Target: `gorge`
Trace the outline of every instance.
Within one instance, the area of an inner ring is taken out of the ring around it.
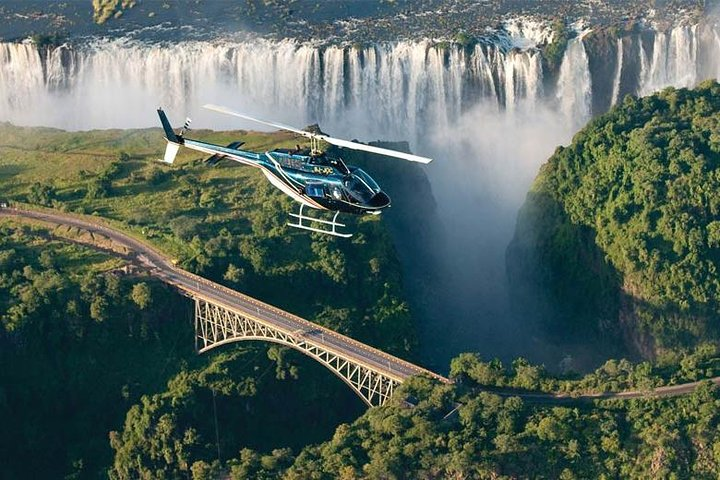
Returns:
[[[405,266],[408,287],[421,332],[421,347],[430,365],[445,368],[448,359],[462,350],[481,351],[485,357],[525,355],[553,366],[568,354],[575,355],[570,345],[553,350],[533,336],[520,335],[526,320],[513,317],[508,307],[504,252],[513,234],[518,209],[537,170],[558,144],[565,144],[590,117],[602,113],[628,95],[644,95],[667,86],[689,87],[704,79],[720,77],[720,27],[709,18],[701,22],[664,27],[642,22],[614,28],[572,24],[565,45],[561,33],[550,24],[529,20],[509,21],[486,37],[452,41],[420,40],[372,44],[330,45],[283,40],[203,41],[191,40],[174,43],[122,38],[88,38],[54,46],[39,46],[31,42],[0,43],[0,120],[22,125],[41,125],[74,130],[154,126],[153,108],[161,104],[178,123],[186,113],[202,128],[237,128],[239,124],[206,113],[199,107],[206,102],[223,103],[259,116],[301,126],[317,122],[331,134],[366,140],[408,140],[413,151],[432,155],[438,160],[426,170],[437,206],[426,213],[432,234],[418,238],[415,232],[397,229],[395,241]],[[433,277],[435,286],[413,278],[420,272]],[[555,62],[548,51],[556,43],[560,53]],[[420,250],[430,257],[414,260]],[[391,219],[407,212],[393,211]]]

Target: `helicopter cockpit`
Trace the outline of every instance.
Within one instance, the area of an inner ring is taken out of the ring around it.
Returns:
[[[344,188],[348,196],[363,204],[367,204],[375,195],[381,191],[379,185],[366,173],[361,169],[358,168],[353,170],[351,174],[346,176],[343,181]]]

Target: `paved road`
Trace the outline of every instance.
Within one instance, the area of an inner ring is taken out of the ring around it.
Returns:
[[[151,274],[168,283],[192,295],[196,295],[223,306],[248,314],[269,325],[290,334],[301,332],[304,340],[351,360],[369,367],[395,380],[402,381],[411,376],[423,373],[431,376],[445,383],[450,383],[450,380],[435,373],[357,341],[304,319],[176,267],[167,257],[147,244],[96,220],[59,212],[13,209],[0,209],[0,215],[24,217],[53,224],[70,226],[101,235],[129,249]]]
[[[579,395],[575,395],[566,393],[531,393],[522,391],[518,392],[511,389],[506,390],[502,389],[488,389],[487,391],[503,397],[508,397],[517,396],[528,402],[537,403],[558,403],[589,402],[597,400],[626,400],[644,398],[665,398],[679,396],[691,393],[705,380],[668,386],[647,390],[628,390],[620,392],[611,392],[589,393]],[[720,386],[720,377],[713,377],[708,380],[716,385]]]
[[[198,295],[221,305],[249,314],[274,327],[290,333],[302,331],[305,339],[326,349],[373,368],[394,379],[402,381],[410,376],[425,373],[445,383],[452,383],[449,379],[398,358],[304,319],[176,267],[168,258],[152,247],[96,220],[63,213],[14,209],[0,209],[0,216],[14,216],[38,220],[53,224],[72,226],[93,233],[98,233],[131,250],[150,273],[164,281],[192,295]],[[693,392],[701,381],[663,387],[647,391],[639,390],[578,395],[545,393],[531,393],[506,389],[487,389],[487,391],[504,397],[517,396],[534,403],[562,403],[611,399],[628,399],[677,396]],[[709,379],[712,383],[720,386],[720,376]]]

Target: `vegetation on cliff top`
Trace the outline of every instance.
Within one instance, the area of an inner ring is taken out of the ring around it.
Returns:
[[[611,361],[584,379],[560,380],[521,359],[505,370],[498,361],[483,362],[475,355],[460,355],[450,367],[457,385],[439,385],[420,377],[405,383],[387,407],[371,409],[354,422],[340,425],[330,440],[310,446],[328,436],[328,427],[356,416],[358,408],[339,412],[351,393],[336,379],[339,392],[329,388],[326,370],[283,349],[250,344],[197,358],[192,350],[190,310],[164,286],[147,279],[125,279],[109,272],[121,263],[101,254],[54,240],[52,231],[4,223],[0,231],[0,298],[3,314],[0,338],[0,419],[5,427],[0,439],[4,467],[11,477],[62,471],[69,478],[105,477],[126,478],[368,478],[473,478],[508,477],[585,478],[712,477],[720,468],[720,391],[709,383],[684,398],[590,403],[557,407],[529,404],[517,397],[504,398],[482,390],[499,386],[522,390],[606,391],[627,388],[643,389],[718,374],[717,347],[707,344],[669,366]],[[413,344],[407,332],[408,311],[395,293],[399,274],[387,240],[377,221],[359,222],[361,242],[353,244],[353,256],[332,240],[284,232],[277,219],[284,199],[249,169],[223,167],[209,169],[188,155],[172,170],[148,161],[160,155],[157,131],[72,133],[5,127],[0,194],[70,210],[101,213],[134,234],[149,236],[155,243],[171,249],[184,266],[303,312],[309,317],[376,342],[381,347],[404,351]],[[326,296],[313,289],[314,302],[302,295],[310,281],[338,291],[365,289],[367,297]],[[331,259],[343,258],[343,277],[322,266],[323,248],[331,248]],[[278,139],[260,134],[242,136],[254,145]],[[10,145],[33,145],[31,153]],[[220,141],[230,140],[226,134],[215,134]]]
[[[552,41],[541,49],[543,59],[548,70],[554,73],[558,72],[570,38],[572,33],[563,19],[556,18],[552,24]]]
[[[569,479],[592,478],[715,478],[720,467],[720,436],[718,429],[720,398],[717,387],[708,383],[691,395],[677,399],[618,402],[601,402],[587,406],[542,406],[529,404],[517,397],[504,398],[487,392],[463,394],[461,387],[434,385],[421,377],[405,383],[391,405],[371,410],[351,425],[340,426],[331,441],[305,449],[288,470],[257,465],[250,476],[261,473],[257,478],[316,479],[346,478],[393,479],[411,478],[415,479],[550,478]],[[413,400],[417,405],[409,409],[401,400],[404,396]]]
[[[118,265],[103,255],[110,267],[94,268],[86,248],[77,260],[61,252],[54,256],[48,238],[59,233],[41,228],[34,232],[12,224],[2,234],[0,356],[0,417],[6,419],[0,441],[4,467],[20,476],[55,472],[82,478],[106,476],[115,447],[118,475],[122,475],[122,455],[158,460],[150,449],[146,458],[137,451],[153,446],[142,438],[163,434],[170,442],[176,423],[185,426],[175,459],[165,468],[183,470],[182,458],[199,458],[235,455],[242,447],[268,451],[276,447],[298,448],[327,437],[338,423],[355,418],[364,409],[360,400],[326,369],[296,352],[263,343],[248,343],[199,357],[193,351],[191,310],[186,300],[152,281],[120,280],[106,271]],[[130,234],[147,239],[186,268],[329,327],[410,359],[415,340],[408,307],[401,297],[400,270],[390,238],[378,218],[352,220],[353,240],[340,240],[285,228],[286,214],[295,206],[257,171],[227,163],[210,168],[190,152],[183,152],[173,168],[157,163],[165,146],[159,130],[72,132],[41,128],[20,128],[5,124],[0,127],[0,198],[40,204],[61,210],[102,216]],[[296,139],[284,134],[194,132],[219,144],[242,137],[250,149],[294,145]],[[139,437],[122,429],[124,416],[142,433],[142,421],[152,429]],[[219,446],[210,413],[215,410],[229,428],[220,432]],[[183,416],[174,416],[181,405],[191,408]]]
[[[118,18],[122,16],[124,10],[133,8],[136,4],[136,0],[92,0],[93,14],[93,21],[98,24],[102,24],[112,17],[113,18]]]
[[[520,215],[516,235],[508,253],[509,271],[516,287],[532,297],[530,304],[544,307],[546,319],[561,329],[581,330],[588,325],[607,333],[626,332],[647,355],[669,348],[694,346],[699,340],[718,339],[717,319],[720,314],[720,195],[720,85],[709,80],[694,90],[668,89],[645,98],[626,97],[622,104],[592,122],[576,136],[570,146],[558,149],[539,174]]]

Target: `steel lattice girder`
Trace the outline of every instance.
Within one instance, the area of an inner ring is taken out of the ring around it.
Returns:
[[[306,336],[303,330],[288,332],[267,324],[247,313],[241,313],[198,297],[194,297],[195,305],[196,348],[199,353],[203,353],[211,349],[227,343],[245,340],[265,340],[285,345],[300,351],[321,363],[342,379],[347,384],[370,406],[381,406],[390,398],[400,381],[387,375],[382,371],[360,363],[350,358],[329,349],[320,342]]]

